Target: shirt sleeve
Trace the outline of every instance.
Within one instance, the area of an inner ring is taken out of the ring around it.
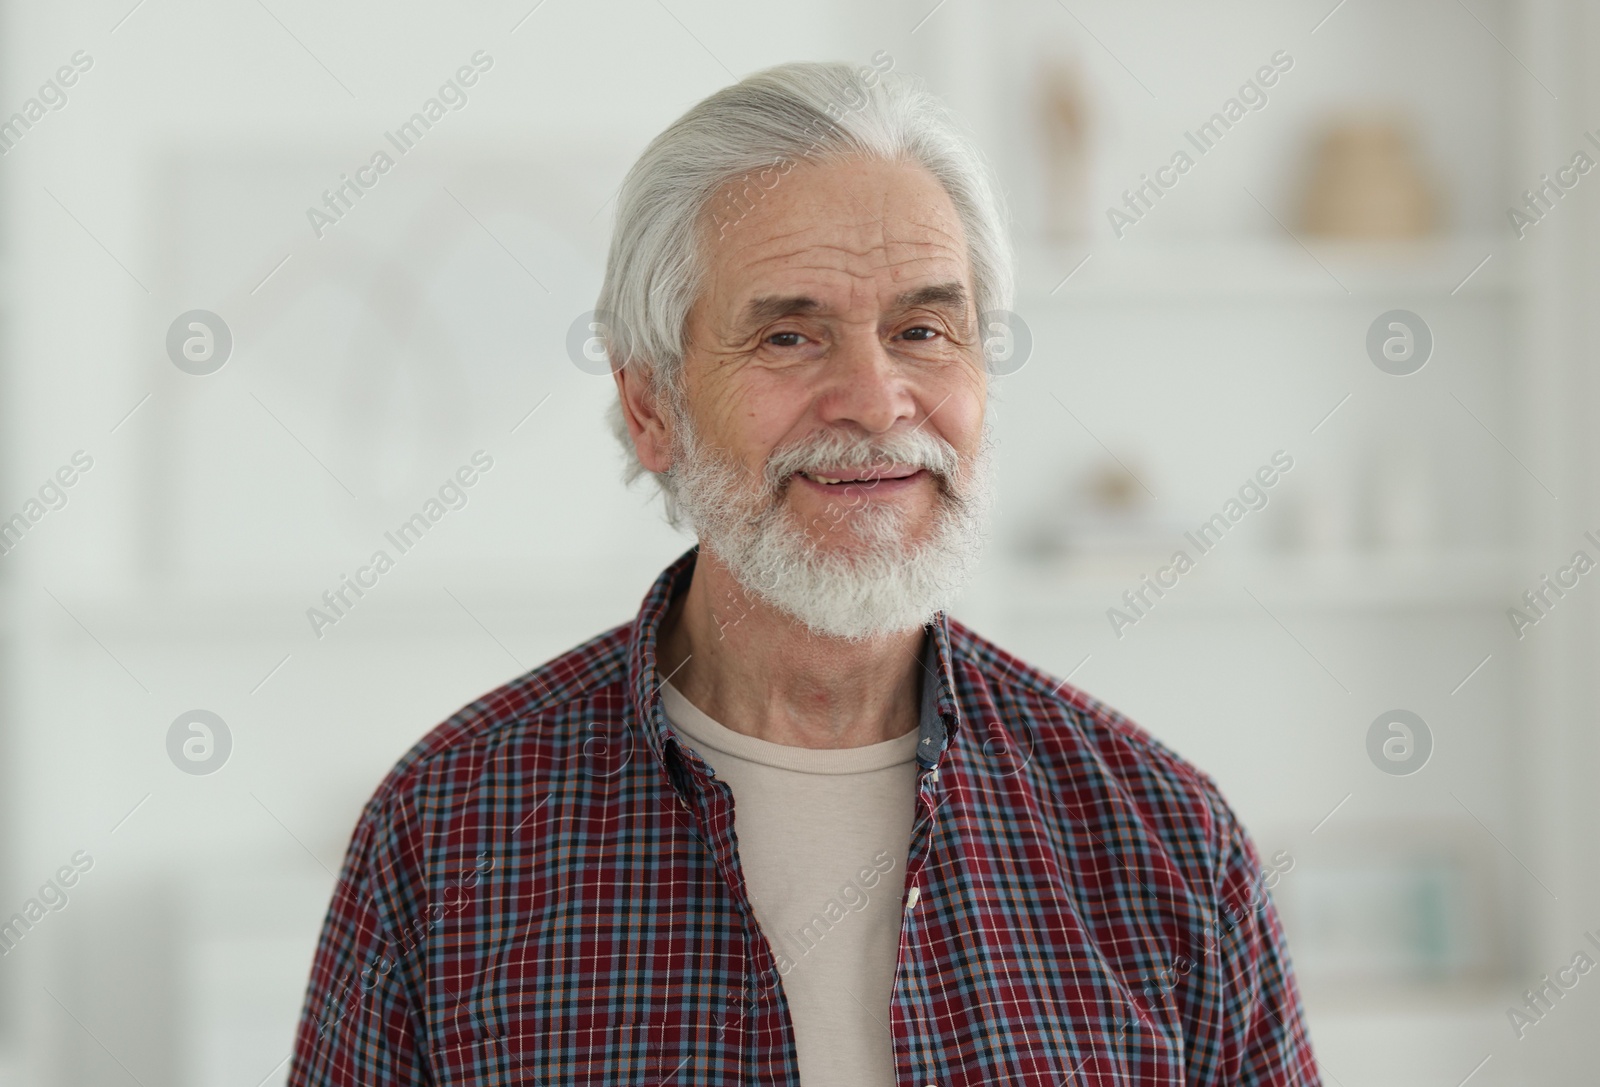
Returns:
[[[434,1082],[422,1054],[415,988],[416,954],[407,955],[407,942],[394,936],[395,920],[383,907],[382,854],[389,854],[380,806],[375,797],[355,830],[321,932],[296,1037],[287,1082],[290,1087],[407,1087]]]
[[[1223,805],[1223,851],[1216,893],[1217,914],[1214,946],[1219,957],[1216,976],[1221,989],[1221,1036],[1209,1075],[1194,1082],[1231,1087],[1320,1087],[1321,1081],[1304,1022],[1300,998],[1280,921],[1271,899],[1257,851],[1231,811]]]

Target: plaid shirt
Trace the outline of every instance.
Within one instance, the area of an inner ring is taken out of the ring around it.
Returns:
[[[405,754],[370,800],[354,832],[315,957],[289,1076],[291,1086],[326,1085],[798,1084],[798,1066],[790,1017],[774,956],[760,930],[740,871],[731,791],[673,731],[663,712],[655,661],[658,627],[672,597],[687,587],[698,549],[691,548],[659,576],[633,622],[614,628],[465,707]],[[1319,1084],[1282,935],[1255,849],[1212,781],[1115,712],[1005,652],[941,613],[927,630],[916,808],[905,877],[899,958],[891,1002],[869,1011],[891,1035],[901,1085]]]

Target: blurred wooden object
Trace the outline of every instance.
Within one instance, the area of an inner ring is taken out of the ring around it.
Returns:
[[[1358,239],[1387,239],[1415,237],[1431,233],[1439,222],[1438,198],[1418,159],[1416,143],[1407,124],[1386,117],[1349,118],[1329,125],[1315,150],[1303,214],[1303,229],[1314,235]]]
[[[1086,232],[1088,185],[1086,98],[1077,65],[1057,57],[1041,64],[1040,97],[1046,165],[1046,227],[1050,236],[1057,239],[1081,238]]]

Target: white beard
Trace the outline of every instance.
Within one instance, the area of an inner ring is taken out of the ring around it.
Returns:
[[[787,613],[816,634],[857,642],[924,626],[949,606],[970,578],[981,555],[993,492],[992,430],[985,421],[979,452],[964,464],[952,445],[920,428],[874,439],[830,430],[770,455],[760,481],[720,450],[705,448],[684,411],[675,411],[675,461],[669,472],[676,502],[693,525],[703,547],[717,554],[746,592]],[[807,529],[782,499],[794,471],[888,463],[929,469],[940,489],[932,529],[925,540],[910,544],[908,520],[899,506],[869,498],[853,509],[842,503]],[[827,540],[842,545],[823,549]]]

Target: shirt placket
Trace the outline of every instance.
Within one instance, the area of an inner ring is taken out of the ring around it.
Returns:
[[[910,1010],[914,1004],[926,1005],[928,978],[924,919],[931,905],[922,888],[922,873],[931,857],[943,791],[940,783],[941,769],[951,733],[951,724],[939,708],[941,658],[931,637],[924,660],[925,670],[916,756],[919,769],[916,806],[905,871],[899,951],[891,998],[890,1017],[898,1066],[910,1060],[916,1085],[938,1085],[939,1068],[934,1067],[926,1028],[915,1021]]]
[[[696,799],[690,807],[700,835],[710,850],[741,921],[744,934],[746,984],[743,991],[726,993],[718,1033],[726,1045],[739,1045],[744,1038],[740,1061],[766,1067],[785,1064],[795,1052],[793,1029],[780,981],[776,960],[755,915],[738,857],[734,823],[734,802],[731,787],[713,777],[704,763],[674,740],[674,746],[686,772],[684,776],[694,790]],[[790,1055],[782,1058],[748,1051],[756,1038],[782,1036]],[[761,1029],[775,1027],[774,1016],[783,1030]]]

